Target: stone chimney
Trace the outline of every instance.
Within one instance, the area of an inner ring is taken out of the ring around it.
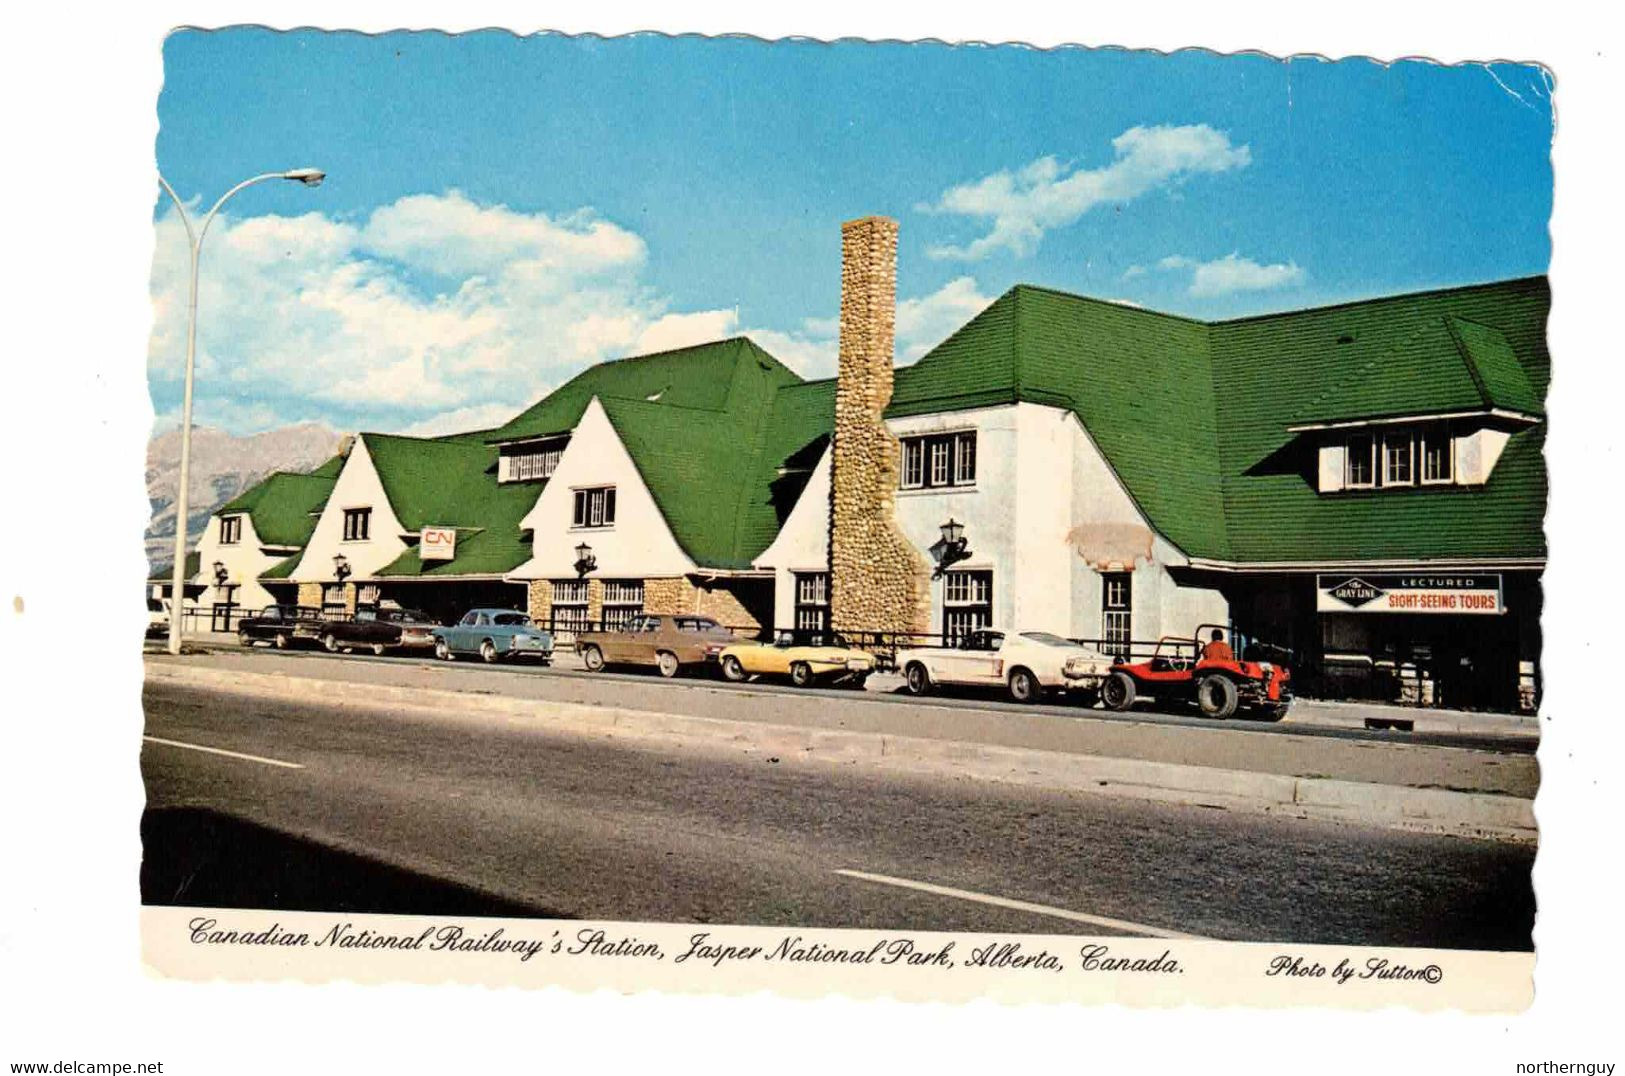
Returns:
[[[843,223],[839,358],[832,454],[830,565],[831,628],[838,631],[929,632],[930,563],[900,532],[895,519],[895,494],[899,484],[900,446],[884,425],[883,414],[892,397],[895,308],[897,221],[882,217],[869,217]]]

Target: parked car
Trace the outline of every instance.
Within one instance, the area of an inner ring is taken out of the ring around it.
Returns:
[[[247,648],[265,641],[278,649],[287,649],[296,642],[314,642],[319,639],[325,623],[320,608],[293,605],[273,605],[265,607],[257,616],[246,617],[239,621],[237,632],[239,643]]]
[[[1161,704],[1194,705],[1207,717],[1221,720],[1237,714],[1269,720],[1284,719],[1291,703],[1290,671],[1285,665],[1239,660],[1226,643],[1223,654],[1214,654],[1203,642],[1217,626],[1201,625],[1193,637],[1163,637],[1148,661],[1136,663],[1118,662],[1102,687],[1102,702],[1111,710],[1126,711],[1147,694]]]
[[[839,635],[831,635],[827,642],[811,640],[799,643],[793,633],[783,632],[771,643],[744,642],[726,646],[717,657],[725,680],[742,682],[754,676],[787,677],[798,687],[807,687],[819,682],[839,684],[861,689],[877,663],[873,655],[849,646]]]
[[[370,649],[373,654],[380,656],[392,649],[411,648],[431,648],[435,645],[434,630],[438,625],[421,611],[395,608],[359,609],[352,618],[344,619],[327,619],[319,641],[330,652]]]
[[[1092,705],[1113,664],[1109,657],[1051,633],[1036,631],[1008,634],[999,630],[983,629],[965,634],[952,646],[902,649],[895,658],[910,693],[921,696],[942,685],[1004,687],[1014,701],[1025,703],[1039,700],[1046,691],[1062,690]]]
[[[147,639],[162,638],[167,637],[169,630],[169,599],[161,599],[148,596],[147,601],[149,619],[145,634]]]
[[[653,666],[666,678],[676,677],[684,669],[714,663],[725,648],[738,641],[734,635],[711,618],[692,615],[642,614],[631,618],[619,629],[577,633],[576,646],[588,671],[600,671],[608,665],[620,664]]]
[[[487,608],[470,610],[454,626],[435,626],[432,630],[435,655],[443,660],[453,660],[457,654],[478,654],[487,664],[527,656],[539,658],[543,665],[550,664],[554,646],[551,634],[533,625],[527,614],[516,610]]]

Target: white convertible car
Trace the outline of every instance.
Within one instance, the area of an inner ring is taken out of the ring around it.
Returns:
[[[1047,632],[1025,632],[1013,634],[984,629],[966,634],[955,646],[900,649],[896,656],[896,666],[905,678],[909,692],[921,696],[942,685],[1004,686],[1016,702],[1033,702],[1049,690],[1064,690],[1091,704],[1097,699],[1100,686],[1112,669],[1112,658]]]

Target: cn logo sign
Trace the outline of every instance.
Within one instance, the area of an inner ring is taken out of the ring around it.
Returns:
[[[424,527],[420,534],[419,553],[421,561],[454,559],[455,554],[456,532],[455,528],[445,527]]]

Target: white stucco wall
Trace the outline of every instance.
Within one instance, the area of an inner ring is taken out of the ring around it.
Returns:
[[[642,578],[678,576],[695,570],[696,565],[677,542],[624,445],[596,397],[586,407],[551,479],[520,526],[534,530],[532,559],[511,573],[511,579],[577,578],[575,546],[584,542],[591,546],[599,567],[590,575],[600,578]],[[577,488],[614,486],[616,490],[616,522],[610,527],[582,528],[573,527],[574,493]]]
[[[348,581],[354,582],[373,578],[378,570],[396,559],[408,547],[401,537],[403,529],[389,502],[370,455],[365,435],[360,435],[346,460],[304,552],[291,577],[296,582],[334,582],[333,557],[342,553],[353,569]],[[343,536],[344,510],[354,508],[372,508],[368,541],[344,541]]]
[[[826,447],[774,542],[753,561],[754,567],[774,569],[774,627],[788,628],[794,625],[795,593],[795,572],[828,572],[829,513],[832,461],[831,451]]]
[[[1150,640],[1165,632],[1188,635],[1200,622],[1226,623],[1228,605],[1216,590],[1176,585],[1167,568],[1188,563],[1181,551],[1155,533],[1072,411],[1026,403],[994,408],[891,420],[887,425],[897,437],[970,429],[977,430],[977,483],[972,487],[897,492],[896,506],[901,530],[925,553],[940,538],[940,525],[951,517],[963,524],[972,556],[954,569],[992,569],[994,624],[1010,630],[1046,630],[1076,637],[1096,638],[1103,633],[1101,571],[1133,571],[1133,635]],[[756,566],[775,569],[775,627],[791,627],[794,615],[793,572],[825,570],[827,564],[829,456],[826,452],[776,540],[756,559]],[[932,631],[942,629],[943,581],[932,581]]]
[[[258,576],[293,553],[291,549],[285,553],[269,554],[263,552],[260,538],[254,530],[252,518],[248,513],[234,513],[235,517],[241,520],[239,542],[228,544],[221,543],[222,516],[212,516],[198,542],[199,572],[190,581],[195,584],[205,584],[208,588],[199,600],[205,608],[226,597],[216,586],[213,566],[217,561],[225,565],[228,584],[236,586],[234,602],[245,610],[256,611],[276,600],[258,581]]]

